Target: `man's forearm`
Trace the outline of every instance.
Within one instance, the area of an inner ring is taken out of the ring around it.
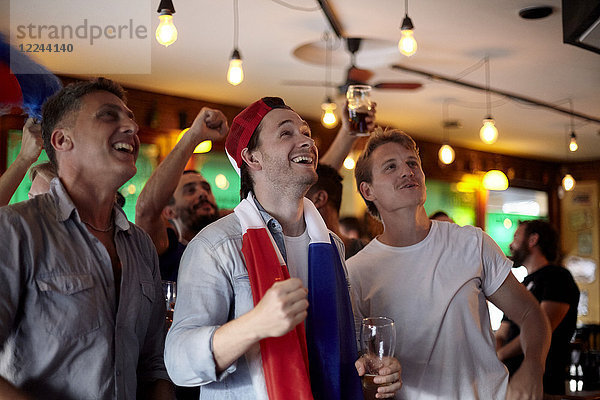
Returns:
[[[551,329],[547,318],[539,307],[529,307],[520,325],[520,344],[524,355],[524,359],[523,363],[532,363],[535,365],[539,364],[544,369],[546,356],[550,346],[551,338]]]
[[[320,158],[319,163],[322,164],[327,165],[337,170],[341,168],[346,157],[348,156],[357,137],[350,135],[349,130],[344,126],[342,126],[325,154]]]
[[[195,148],[196,144],[189,135],[184,135],[174,148],[158,166],[144,187],[137,201],[136,208],[136,223],[143,224],[145,219],[150,219],[154,220],[159,217],[165,207],[171,198],[188,161],[192,155]]]
[[[521,340],[519,335],[509,342],[500,347],[497,351],[498,358],[502,361],[518,356],[523,354],[523,351],[521,347]]]

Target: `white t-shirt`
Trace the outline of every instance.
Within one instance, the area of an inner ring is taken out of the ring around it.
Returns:
[[[310,242],[310,238],[306,229],[303,234],[297,237],[284,236],[284,240],[286,251],[287,265],[290,276],[300,278],[305,288],[308,288],[308,249]]]
[[[509,375],[496,355],[486,299],[500,287],[511,270],[512,262],[506,258],[495,242],[480,229],[469,226],[461,227],[453,223],[434,221],[426,238],[415,245],[404,247],[388,246],[375,239],[346,263],[355,304],[355,318],[358,330],[363,316],[387,316],[395,321],[397,333],[396,355],[402,366],[402,388],[396,395],[397,399],[423,400],[434,399],[481,400],[504,399]]]

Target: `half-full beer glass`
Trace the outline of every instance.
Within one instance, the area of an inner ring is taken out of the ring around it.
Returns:
[[[365,362],[366,371],[362,378],[363,395],[365,399],[374,399],[379,386],[384,386],[390,384],[377,384],[373,382],[374,377],[379,374],[379,369],[386,364],[386,358],[393,357],[396,344],[396,332],[394,322],[391,318],[383,317],[369,317],[362,320],[360,337],[362,357]]]
[[[175,305],[176,297],[176,282],[172,281],[163,280],[162,283],[163,292],[165,296],[166,306],[166,324],[168,330],[173,322],[173,314]]]
[[[370,110],[371,110],[372,106],[370,98],[371,86],[367,85],[349,85],[346,95],[348,106],[348,110],[350,130],[350,134],[356,136],[369,136],[366,119]]]

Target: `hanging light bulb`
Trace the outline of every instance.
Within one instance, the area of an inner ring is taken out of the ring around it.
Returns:
[[[488,55],[484,59],[485,64],[486,80],[486,97],[487,115],[484,119],[482,128],[480,130],[480,137],[483,142],[487,144],[491,144],[495,143],[498,137],[498,131],[495,125],[495,121],[491,115],[490,83],[489,60]]]
[[[408,15],[408,0],[405,0],[405,16],[402,23],[401,28],[401,37],[398,44],[399,51],[404,55],[408,57],[412,56],[417,50],[417,43],[413,35],[414,26],[411,19]]]
[[[338,120],[335,114],[335,109],[336,111],[337,105],[333,102],[332,102],[331,98],[327,97],[324,102],[321,106],[322,112],[322,116],[321,121],[323,126],[327,128],[334,128],[338,124]]]
[[[175,9],[171,0],[161,0],[158,10],[160,22],[156,30],[156,34],[155,35],[158,42],[166,47],[174,43],[177,39],[178,33],[173,21],[173,14],[175,13]]]
[[[502,171],[498,170],[490,170],[484,175],[483,182],[483,187],[487,190],[502,191],[507,189],[509,185],[507,176]]]
[[[480,137],[483,142],[487,144],[492,144],[496,142],[498,135],[498,131],[495,125],[495,120],[489,116],[483,120],[483,125],[480,131]]]
[[[242,82],[244,77],[242,66],[242,61],[241,56],[238,49],[234,49],[234,50],[231,56],[227,77],[228,82],[233,85],[236,86]]]
[[[572,153],[573,152],[577,151],[578,147],[578,144],[577,144],[575,132],[573,131],[570,136],[569,149]]]
[[[562,186],[565,191],[571,191],[575,186],[576,182],[572,175],[571,175],[567,173],[563,178],[562,181]]]
[[[439,159],[442,163],[447,165],[452,163],[454,161],[455,157],[455,152],[453,148],[449,145],[445,144],[440,147],[438,154]]]
[[[244,75],[242,67],[242,59],[240,53],[238,49],[238,38],[239,34],[238,29],[239,25],[238,6],[238,0],[233,0],[234,4],[234,49],[231,56],[228,70],[227,75],[227,79],[230,84],[236,86],[240,84],[244,80]]]
[[[444,164],[449,165],[454,161],[455,157],[455,152],[453,148],[449,144],[449,138],[448,129],[447,129],[450,125],[448,122],[448,116],[447,118],[448,111],[449,99],[445,99],[443,103],[442,111],[443,111],[442,121],[443,131],[443,144],[440,148],[438,152],[438,157],[440,161]]]

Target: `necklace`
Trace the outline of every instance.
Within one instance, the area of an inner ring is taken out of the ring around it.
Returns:
[[[104,233],[108,232],[112,230],[114,226],[112,222],[112,220],[108,227],[104,229],[100,229],[96,227],[90,223],[87,222],[82,220],[82,222],[93,230],[98,232],[102,232]]]

